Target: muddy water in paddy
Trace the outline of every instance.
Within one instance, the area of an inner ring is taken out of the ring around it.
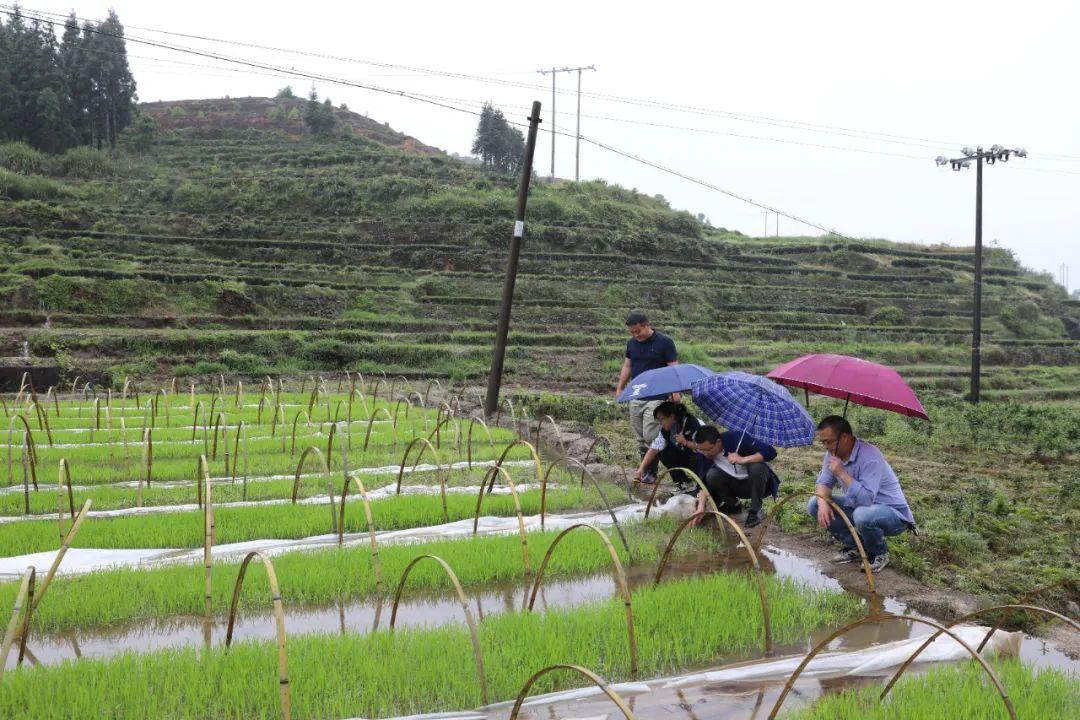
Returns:
[[[188,646],[201,648],[205,643],[205,626],[200,616],[182,616],[88,632],[74,632],[52,635],[31,633],[28,661],[49,664],[82,657],[105,657],[129,650],[144,651]],[[312,633],[364,633],[389,626],[390,604],[371,599],[326,606],[286,606],[286,629],[289,637]],[[592,603],[616,596],[617,586],[611,573],[600,573],[573,578],[546,580],[538,596],[535,607],[540,610]],[[451,593],[407,593],[398,611],[397,626],[428,627],[462,622],[462,609]],[[829,650],[856,650],[883,643],[929,634],[930,627],[905,621],[863,626],[830,644]],[[815,587],[841,588],[837,581],[822,574],[815,565],[792,554],[766,546],[762,554],[762,571],[796,579]],[[696,553],[675,558],[664,572],[665,581],[723,569],[747,569],[747,556],[741,548],[733,548],[726,554]],[[520,610],[527,599],[528,588],[522,584],[504,584],[466,592],[472,612],[478,617]],[[1036,638],[1025,638],[1021,648],[1022,658],[1037,665],[1064,668],[1080,673],[1080,664]],[[266,611],[239,615],[233,639],[274,639],[273,620],[268,607]],[[805,653],[832,629],[822,629],[800,643],[776,649],[775,656]],[[632,588],[651,583],[655,572],[654,565],[628,566],[627,575]],[[227,623],[219,617],[210,629],[212,643],[223,644]],[[906,612],[905,605],[885,598],[884,609],[895,613]],[[757,659],[761,653],[723,658],[724,662]],[[701,688],[683,689],[688,698]],[[757,687],[748,702],[755,705]],[[711,668],[722,663],[718,660],[709,664]]]

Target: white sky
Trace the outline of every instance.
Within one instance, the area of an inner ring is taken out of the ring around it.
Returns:
[[[1032,157],[986,168],[984,178],[984,239],[1014,250],[1025,264],[1058,277],[1061,263],[1072,266],[1071,288],[1080,285],[1080,106],[1075,76],[1080,63],[1080,5],[1065,1],[883,3],[856,1],[687,2],[368,2],[140,2],[78,2],[79,16],[100,18],[114,6],[130,38],[147,38],[385,87],[457,98],[456,105],[492,100],[512,119],[524,119],[532,99],[543,101],[544,130],[550,127],[550,79],[534,72],[541,67],[596,64],[597,72],[584,74],[586,91],[772,118],[933,140],[915,145],[730,119],[584,97],[582,114],[707,130],[698,132],[582,117],[582,133],[848,235],[924,243],[973,243],[975,170],[955,173],[932,163],[937,154],[957,155],[963,145],[1026,147]],[[148,60],[161,57],[216,67],[227,64],[129,43],[128,50],[142,101],[271,94],[287,83],[305,94],[311,82]],[[705,213],[714,224],[761,236],[765,219],[757,208],[582,143],[582,178],[599,178],[667,197],[675,207]],[[417,102],[320,82],[319,93],[447,151],[468,152],[477,119]],[[517,88],[159,35],[135,29],[134,25],[373,61],[493,77],[547,88]],[[916,156],[907,158],[734,137],[723,132]],[[573,141],[556,137],[558,176],[573,177]],[[559,94],[557,125],[572,132],[574,97]],[[535,167],[544,176],[550,169],[550,136],[541,133]],[[66,13],[73,3],[31,0],[24,7]],[[781,234],[820,233],[781,217]],[[559,90],[572,90],[576,78],[562,73]]]

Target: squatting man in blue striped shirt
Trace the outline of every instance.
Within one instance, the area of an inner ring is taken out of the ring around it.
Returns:
[[[819,440],[826,450],[822,469],[817,479],[816,496],[809,503],[809,514],[841,544],[843,549],[832,561],[845,564],[859,559],[855,541],[848,527],[828,503],[818,500],[831,497],[834,485],[841,484],[844,495],[832,499],[845,513],[857,531],[873,571],[878,572],[889,563],[888,547],[885,537],[898,535],[908,530],[916,531],[915,522],[896,475],[877,447],[856,437],[849,422],[840,416],[832,415],[823,419],[817,427]]]

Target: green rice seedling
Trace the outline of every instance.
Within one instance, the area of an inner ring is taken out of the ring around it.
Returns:
[[[198,548],[202,542],[200,513],[193,511],[112,517],[95,517],[88,520],[79,539],[78,548]],[[216,511],[219,543],[224,544],[260,539],[298,539],[327,533],[326,506],[308,504],[292,505],[278,505],[219,507]],[[408,529],[473,518],[475,513],[475,498],[464,494],[449,494],[444,501],[439,495],[412,495],[375,499],[371,504],[377,526],[383,530]],[[57,543],[54,520],[29,521],[0,524],[0,545],[7,557],[54,549]],[[595,489],[570,487],[549,498],[549,510],[596,509],[602,506]],[[507,516],[517,511],[512,497],[501,495],[490,498],[486,504],[488,514]],[[540,509],[540,492],[520,493],[522,513],[535,515]],[[346,512],[344,529],[348,533],[366,531],[366,525],[359,512]]]
[[[137,492],[134,488],[112,485],[84,486],[76,491],[80,499],[93,499],[95,510],[111,510],[140,507],[154,507],[195,503],[197,498],[195,485],[190,483],[182,485],[155,485],[142,490],[144,500],[140,506],[137,502]],[[289,498],[294,477],[291,473],[278,479],[260,479],[252,476],[245,495],[243,482],[215,482],[215,495],[217,502],[258,501]],[[51,493],[31,492],[29,513],[25,513],[23,493],[0,493],[0,516],[31,515],[43,515],[55,512],[55,504]],[[478,466],[471,473],[465,468],[449,472],[449,487],[462,484],[474,485],[479,481],[480,470],[489,470],[490,466]],[[365,487],[371,489],[394,483],[396,479],[396,471],[363,475]],[[418,470],[408,476],[407,484],[439,484],[441,472]],[[523,466],[504,467],[516,483],[533,482],[532,469]],[[297,497],[303,499],[326,493],[311,484],[301,483]],[[570,474],[554,473],[549,479],[550,483],[571,484],[575,479]],[[79,469],[75,479],[81,483],[84,469],[81,465],[71,464]]]
[[[74,447],[38,450],[39,463],[53,464],[63,456],[80,466],[80,483],[84,485],[105,485],[116,482],[127,482],[137,480],[125,466],[123,458],[109,457],[109,448],[104,445],[84,448]],[[192,466],[204,449],[201,445],[179,444],[161,446],[155,434],[153,438],[152,458],[154,483],[189,480]],[[286,452],[273,447],[273,441],[252,439],[249,448],[249,469],[253,476],[278,475],[291,475],[295,469],[295,463]],[[390,447],[373,447],[358,457],[363,467],[401,466],[401,452]],[[465,457],[458,451],[444,451],[439,455],[443,465],[465,462]],[[528,459],[531,455],[519,447],[512,447],[506,459],[514,460]],[[492,460],[497,455],[482,447],[472,460]],[[328,457],[328,463],[333,470],[337,459]],[[145,438],[141,438],[144,455],[148,445]],[[322,438],[316,433],[310,437],[317,441]],[[225,471],[223,475],[228,477],[231,472]]]
[[[163,566],[150,569],[123,568],[103,570],[79,576],[56,578],[56,590],[35,614],[35,626],[45,633],[99,627],[141,620],[161,619],[178,615],[204,615],[205,607],[197,582],[201,568],[192,564]],[[309,605],[384,596],[369,548],[359,545],[315,551],[294,551],[273,557],[287,605]],[[465,587],[524,582],[519,537],[507,535],[444,540],[380,547],[381,576],[397,579],[416,554],[436,554],[451,564]],[[545,573],[554,578],[608,570],[612,560],[594,536],[572,533],[562,540]],[[666,518],[643,525],[632,525],[630,548],[635,564],[655,564],[664,541],[675,525]],[[213,606],[220,613],[228,604],[228,593],[235,580],[239,563],[235,560],[213,564]],[[450,589],[445,576],[432,568],[418,567],[410,578],[408,594]],[[679,553],[718,552],[717,536],[705,531],[694,531]],[[530,563],[537,566],[557,534],[551,531],[530,534]],[[243,591],[240,600],[241,611],[265,608],[265,597],[257,591]],[[0,583],[0,607],[9,607],[15,600],[17,582]],[[616,546],[620,559],[629,566],[631,554]]]
[[[880,688],[875,686],[828,695],[791,717],[803,720],[920,720],[941,717],[945,707],[949,718],[1008,718],[1007,713],[998,694],[986,680],[985,674],[973,661],[958,665],[935,667],[921,674],[905,677],[882,702],[879,698]],[[1008,691],[1018,718],[1025,720],[1058,720],[1076,716],[1080,708],[1080,678],[1073,674],[1051,668],[1037,670],[1016,659],[992,663],[993,668]]]
[[[247,642],[208,651],[178,650],[127,654],[104,660],[85,660],[56,667],[15,670],[0,688],[0,714],[25,717],[79,719],[100,716],[103,708],[119,717],[222,718],[274,717],[279,705],[274,643]],[[482,700],[467,629],[458,624],[432,629],[403,629],[359,635],[313,635],[289,638],[291,710],[296,718],[376,717],[476,707]],[[722,573],[640,589],[632,595],[641,639],[641,675],[653,676],[696,664],[741,656],[760,643],[761,625],[755,621],[756,590],[744,574]],[[612,682],[631,676],[621,601],[610,601],[540,614],[512,613],[489,616],[479,623],[479,638],[484,654],[487,685],[492,699],[511,699],[534,671],[559,662],[587,666]],[[771,579],[778,638],[787,643],[803,637],[815,627],[835,624],[859,610],[859,600],[840,592],[810,589],[794,582]],[[536,682],[536,694],[583,683],[581,678],[553,673]]]

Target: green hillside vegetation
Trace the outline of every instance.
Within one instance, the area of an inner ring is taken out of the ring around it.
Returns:
[[[336,128],[328,137],[310,134],[302,119],[306,99],[245,98],[148,104],[113,154],[80,147],[58,155],[43,155],[22,144],[0,145],[0,297],[0,352],[12,353],[28,338],[35,354],[59,356],[67,372],[115,382],[124,375],[261,374],[337,369],[474,378],[485,374],[513,212],[515,178],[459,161],[371,119],[335,108]],[[680,340],[684,358],[726,367],[761,368],[822,343],[908,367],[916,385],[962,393],[970,323],[972,251],[820,237],[753,239],[707,225],[656,197],[602,182],[534,184],[528,212],[528,235],[517,290],[508,377],[524,384],[606,389],[621,358],[622,317],[630,307],[643,307]],[[1020,267],[1008,251],[986,250],[985,333],[988,398],[1061,399],[1078,378],[1080,306],[1048,279]]]

